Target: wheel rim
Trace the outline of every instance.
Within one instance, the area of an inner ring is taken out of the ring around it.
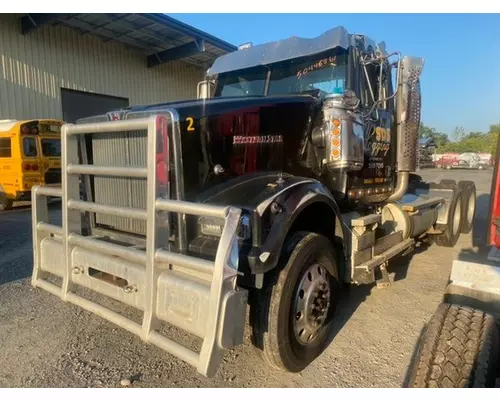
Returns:
[[[456,207],[454,211],[453,220],[453,231],[452,229],[453,235],[456,235],[458,233],[460,225],[461,213],[461,204],[460,199],[459,199],[456,204]]]
[[[298,286],[295,296],[294,303],[293,324],[295,336],[298,342],[303,345],[311,343],[316,337],[320,330],[324,325],[328,312],[330,306],[331,292],[330,282],[325,268],[319,264],[312,264],[304,274]]]
[[[467,215],[467,219],[469,224],[472,224],[475,211],[475,205],[476,201],[475,197],[474,192],[471,192],[469,199],[468,206]]]

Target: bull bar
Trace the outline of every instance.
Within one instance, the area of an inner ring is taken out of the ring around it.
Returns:
[[[205,204],[170,199],[160,195],[156,162],[157,142],[168,127],[166,115],[157,114],[149,117],[129,120],[76,125],[67,124],[62,127],[62,188],[38,186],[32,188],[33,249],[34,257],[32,284],[101,317],[138,336],[144,341],[153,344],[195,367],[200,374],[210,377],[216,373],[225,349],[242,343],[243,339],[248,292],[237,286],[239,244],[237,234],[242,210],[234,207]],[[79,162],[78,149],[78,136],[84,134],[104,134],[144,129],[147,133],[147,164],[146,168],[131,166],[86,165]],[[175,251],[167,241],[171,229],[164,219],[164,212],[219,218],[225,222],[214,262]],[[80,200],[79,175],[131,177],[147,180],[147,206],[145,210]],[[123,216],[146,221],[147,231],[145,249],[132,244],[114,243],[102,237],[83,234],[81,212]],[[143,311],[142,324],[74,292],[80,286]],[[201,351],[197,352],[157,332],[162,321],[202,338]],[[62,227],[50,224],[47,203],[47,197],[61,197]],[[61,286],[47,280],[52,274],[62,279]]]

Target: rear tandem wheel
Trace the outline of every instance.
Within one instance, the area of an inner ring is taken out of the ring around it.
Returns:
[[[434,241],[438,246],[447,247],[454,247],[458,240],[461,233],[464,219],[463,216],[463,192],[461,188],[455,184],[455,181],[449,180],[444,180],[439,183],[442,185],[454,185],[454,193],[450,203],[447,221],[444,232],[434,237]]]

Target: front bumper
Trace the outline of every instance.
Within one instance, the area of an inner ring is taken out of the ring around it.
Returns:
[[[216,373],[225,349],[242,343],[244,330],[248,292],[237,286],[239,248],[237,235],[241,210],[231,207],[223,207],[159,198],[155,172],[156,135],[161,133],[157,116],[144,119],[62,127],[62,149],[67,152],[62,160],[73,160],[72,165],[62,165],[63,183],[61,188],[39,186],[32,189],[33,206],[34,263],[32,285],[45,290],[68,302],[75,304],[108,320],[196,367],[200,374],[210,377]],[[148,166],[144,169],[133,167],[115,167],[77,164],[77,142],[72,140],[76,135],[89,132],[100,133],[146,129],[148,136]],[[163,225],[165,213],[223,218],[225,222],[214,262],[173,251],[162,238],[169,237],[169,228]],[[147,178],[148,197],[146,210],[82,201],[79,195],[79,178],[81,174],[95,175],[109,174]],[[83,236],[81,212],[125,216],[145,221],[147,229],[146,246],[114,242],[100,236]],[[142,323],[137,322],[77,294],[78,287],[82,287],[142,311]],[[203,339],[200,351],[195,351],[159,333],[160,326],[163,321]],[[46,197],[58,197],[62,199],[62,226],[56,226],[49,223]],[[49,281],[51,274],[63,279],[60,287]]]

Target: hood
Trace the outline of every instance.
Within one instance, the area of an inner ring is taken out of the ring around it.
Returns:
[[[178,113],[181,120],[187,116],[196,119],[203,117],[221,113],[232,112],[248,108],[283,104],[298,103],[314,104],[318,101],[315,97],[308,95],[296,95],[264,96],[250,96],[224,97],[205,99],[194,99],[159,103],[147,105],[138,105],[120,109],[110,110],[108,113],[82,118],[76,121],[77,124],[127,119],[127,114],[134,113],[153,113],[168,109],[175,109]]]
[[[236,111],[248,108],[259,107],[266,107],[283,104],[298,103],[307,103],[311,104],[317,102],[314,97],[307,95],[284,95],[280,96],[254,96],[224,97],[205,99],[197,99],[156,104],[130,107],[126,112],[153,112],[168,108],[177,110],[181,119],[186,116],[189,116],[196,119],[206,116],[223,113]]]
[[[175,110],[179,119],[180,141],[180,149],[182,160],[182,176],[186,199],[198,198],[207,190],[243,175],[269,171],[297,172],[298,168],[302,169],[300,162],[304,140],[314,114],[318,108],[316,99],[308,95],[230,97],[181,101],[141,106],[135,106],[80,120],[78,123],[120,120],[156,113],[166,110]],[[104,152],[96,147],[93,151]],[[171,174],[175,173],[171,164]],[[309,171],[302,171],[303,176]],[[171,160],[175,159],[171,152]]]

